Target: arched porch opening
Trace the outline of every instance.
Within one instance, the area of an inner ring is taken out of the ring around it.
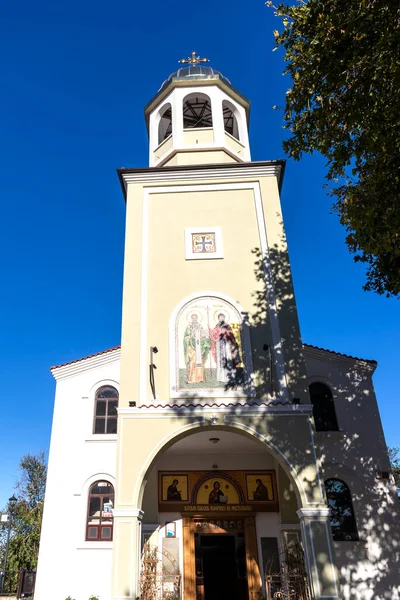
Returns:
[[[144,513],[142,524],[142,543],[148,540],[157,550],[166,572],[170,569],[170,578],[179,577],[187,600],[203,599],[207,586],[216,585],[214,569],[227,569],[223,593],[228,597],[233,589],[241,589],[241,599],[258,598],[258,594],[264,593],[268,565],[279,567],[279,559],[288,543],[300,540],[300,526],[296,512],[302,505],[301,493],[296,478],[285,458],[275,446],[256,434],[236,426],[203,425],[203,421],[167,439],[157,448],[144,469],[140,492],[140,507]]]

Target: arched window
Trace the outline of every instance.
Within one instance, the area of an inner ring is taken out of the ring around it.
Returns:
[[[332,393],[328,386],[320,382],[315,382],[310,384],[309,389],[311,401],[313,407],[313,411],[316,428],[317,431],[339,431]]]
[[[238,123],[237,118],[235,115],[235,109],[233,105],[227,101],[224,100],[222,105],[223,107],[223,111],[224,127],[225,131],[234,137],[238,140],[240,140],[239,133]]]
[[[355,541],[359,540],[353,508],[350,491],[347,485],[342,481],[338,479],[329,479],[325,481],[325,486],[330,514],[330,524],[334,541]]]
[[[111,541],[113,536],[113,520],[112,509],[114,505],[114,489],[111,483],[104,481],[98,481],[91,486],[89,491],[87,519],[86,536],[86,541]]]
[[[104,386],[97,390],[95,401],[95,411],[93,433],[96,434],[113,434],[117,433],[117,422],[118,392],[116,389],[110,386]]]
[[[160,117],[158,129],[158,144],[160,144],[168,137],[172,134],[172,113],[171,104],[167,103],[163,108]]]
[[[195,128],[208,128],[213,126],[212,118],[211,101],[207,95],[200,93],[193,93],[183,99],[183,125],[184,129]]]

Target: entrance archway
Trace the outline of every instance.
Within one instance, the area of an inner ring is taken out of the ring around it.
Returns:
[[[144,513],[143,524],[143,540],[150,538],[161,554],[165,549],[172,554],[182,574],[185,600],[213,600],[221,595],[229,598],[229,585],[233,586],[238,600],[258,599],[264,587],[264,564],[271,559],[271,552],[281,553],[285,539],[282,535],[282,513],[288,521],[287,525],[294,535],[299,534],[296,511],[300,494],[282,465],[285,461],[257,436],[233,426],[197,426],[172,437],[152,456],[143,475],[140,506]],[[286,496],[278,494],[278,487],[285,490]],[[225,581],[225,591],[219,588],[220,581]],[[217,572],[225,575],[218,580]]]

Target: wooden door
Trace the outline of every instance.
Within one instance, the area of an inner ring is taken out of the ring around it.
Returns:
[[[258,560],[258,553],[256,532],[255,517],[246,517],[244,521],[246,553],[247,575],[248,580],[249,600],[262,600],[261,587],[262,584]]]
[[[261,589],[261,579],[258,561],[258,556],[255,517],[244,517],[244,526],[248,591],[248,600],[262,600]],[[199,589],[199,597],[197,597],[196,588],[196,570],[195,547],[195,528],[193,516],[183,516],[183,539],[184,561],[184,586],[185,600],[202,600],[201,596],[203,591]]]
[[[196,584],[195,561],[195,547],[194,526],[194,522],[191,516],[185,516],[183,519],[183,540],[184,562],[184,588],[185,600],[196,600]]]

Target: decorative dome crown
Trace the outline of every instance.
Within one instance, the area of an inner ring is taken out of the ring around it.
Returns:
[[[222,73],[216,70],[209,66],[198,65],[192,66],[179,68],[176,72],[173,73],[164,81],[159,90],[159,92],[163,90],[171,81],[176,80],[191,80],[202,79],[200,80],[209,79],[219,79],[231,87],[232,85],[228,78],[222,75]]]
[[[180,66],[162,84],[159,90],[145,107],[145,115],[148,127],[150,143],[150,166],[155,167],[164,166],[198,164],[210,164],[232,162],[247,162],[251,160],[247,126],[248,122],[250,103],[231,83],[222,73],[205,64],[210,60],[199,56],[194,50],[188,58],[179,60]]]

